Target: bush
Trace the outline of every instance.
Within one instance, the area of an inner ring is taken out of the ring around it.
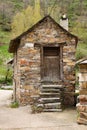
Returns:
[[[78,51],[76,53],[76,59],[78,60],[86,56],[85,55],[83,52],[83,50],[82,52],[79,48]]]
[[[76,59],[78,60],[86,56],[87,56],[87,43],[78,43],[76,54]]]
[[[19,103],[16,101],[14,102],[12,102],[10,106],[12,108],[18,108],[19,107]]]
[[[2,30],[5,31],[10,32],[11,31],[11,27],[10,24],[6,24],[2,26]]]

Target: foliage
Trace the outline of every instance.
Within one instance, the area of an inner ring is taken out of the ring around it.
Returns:
[[[7,78],[6,80],[7,71],[6,66],[2,67],[4,66],[1,66],[0,73],[0,84],[4,84],[11,85],[13,80],[12,78],[13,76],[12,72],[13,73],[12,69],[10,70],[8,74]]]
[[[0,26],[0,42],[7,44],[9,43],[11,34],[9,31],[4,31],[2,28],[4,27]],[[1,50],[1,46],[0,48]],[[6,46],[7,48],[7,45]]]
[[[5,80],[7,73],[7,68],[8,70],[7,66],[7,62],[11,57],[11,56],[8,52],[8,46],[6,45],[2,45],[4,46],[0,46],[0,83],[4,83],[11,84],[12,82],[12,70],[9,71],[9,74],[7,80],[6,82]]]
[[[16,101],[14,102],[12,102],[10,106],[12,108],[18,108],[19,107],[19,103]]]
[[[81,43],[79,42],[77,47],[76,56],[77,61],[78,60],[86,56],[87,56],[87,44]]]
[[[15,37],[19,35],[23,32],[25,31],[33,25],[38,21],[41,19],[40,8],[40,0],[36,0],[35,2],[35,6],[34,10],[33,7],[29,5],[26,9],[19,13],[16,13],[18,14],[14,17],[12,25],[13,36],[11,37]]]

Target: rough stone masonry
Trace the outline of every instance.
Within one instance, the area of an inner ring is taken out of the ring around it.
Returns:
[[[79,99],[79,103],[77,105],[78,117],[77,122],[81,124],[86,124],[87,126],[87,57],[86,59],[82,59],[82,60],[78,62],[79,66],[79,72],[80,70],[79,77],[79,89],[80,91],[78,99]]]
[[[21,104],[28,104],[32,103],[33,98],[31,97],[37,96],[38,98],[40,91],[40,90],[42,83],[42,71],[43,67],[42,64],[43,52],[42,54],[43,47],[58,47],[60,48],[60,52],[59,56],[60,58],[59,62],[61,70],[60,71],[60,78],[56,83],[54,82],[51,84],[59,84],[64,86],[64,91],[63,104],[66,105],[73,106],[74,104],[75,81],[75,72],[74,68],[75,64],[75,55],[78,38],[67,31],[57,23],[49,16],[47,16],[44,18],[27,31],[11,41],[9,47],[9,52],[14,53],[14,99],[15,99]]]

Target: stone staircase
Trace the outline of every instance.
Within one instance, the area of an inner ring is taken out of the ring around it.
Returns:
[[[63,92],[62,93],[63,88],[62,85],[42,85],[41,88],[40,97],[38,101],[38,106],[36,107],[42,107],[43,108],[43,112],[58,112],[62,111],[62,98],[63,100],[62,96]]]

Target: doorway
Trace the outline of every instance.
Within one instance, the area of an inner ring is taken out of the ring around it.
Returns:
[[[58,82],[58,81],[60,78],[60,47],[43,47],[43,72],[42,79],[43,81],[52,82]]]

